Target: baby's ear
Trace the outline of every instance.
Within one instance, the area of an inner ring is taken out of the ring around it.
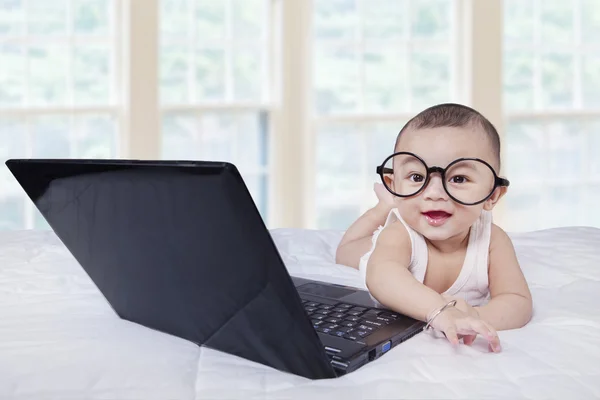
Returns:
[[[484,202],[484,209],[488,211],[491,211],[499,200],[506,194],[508,188],[504,186],[496,188],[494,192],[490,198]]]

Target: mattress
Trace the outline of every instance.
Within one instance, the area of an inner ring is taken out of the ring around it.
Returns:
[[[111,399],[316,398],[369,398],[373,399],[422,398],[595,398],[600,397],[600,229],[573,227],[510,235],[534,298],[534,317],[523,329],[499,332],[504,352],[492,355],[483,340],[454,349],[444,340],[422,333],[396,347],[379,359],[341,378],[313,381],[191,343],[120,319],[55,235],[46,231],[20,231],[0,233],[0,399]],[[271,232],[288,270],[296,276],[360,287],[358,271],[334,263],[334,252],[343,232],[336,231],[280,229]]]

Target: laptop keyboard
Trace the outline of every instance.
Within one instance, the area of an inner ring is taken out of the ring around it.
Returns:
[[[310,317],[314,327],[317,331],[323,333],[353,341],[360,341],[386,325],[395,321],[400,316],[392,312],[369,308],[359,307],[351,304],[341,303],[334,305],[324,304],[307,300],[302,300],[306,312]]]

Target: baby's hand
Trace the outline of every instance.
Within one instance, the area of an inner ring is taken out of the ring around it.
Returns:
[[[471,345],[479,334],[488,341],[490,350],[494,352],[500,352],[501,348],[499,339],[497,333],[493,327],[483,320],[477,317],[470,316],[466,313],[455,307],[448,307],[435,318],[431,326],[435,329],[444,333],[447,339],[455,346],[459,344],[459,337],[462,337],[464,344]]]
[[[447,295],[442,294],[442,296],[445,300],[449,302],[449,301],[456,300],[456,304],[455,307],[469,316],[476,318],[480,318],[478,311],[473,307],[468,304],[464,299]]]
[[[374,183],[374,191],[379,201],[377,207],[384,209],[388,211],[395,207],[394,200],[394,195],[388,191],[382,183]]]

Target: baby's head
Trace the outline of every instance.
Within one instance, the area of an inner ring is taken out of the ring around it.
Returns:
[[[395,197],[396,204],[404,220],[415,230],[431,240],[444,240],[458,235],[468,230],[484,210],[491,211],[506,191],[508,182],[497,177],[501,161],[499,136],[495,128],[483,115],[468,107],[456,104],[441,104],[424,110],[408,122],[401,130],[396,141],[394,153],[412,153],[396,155],[386,163],[385,167],[393,168],[394,174],[384,174],[385,184],[395,192],[406,197]],[[445,178],[442,182],[441,170],[431,170],[432,166],[445,169]],[[427,168],[431,169],[427,182]]]

